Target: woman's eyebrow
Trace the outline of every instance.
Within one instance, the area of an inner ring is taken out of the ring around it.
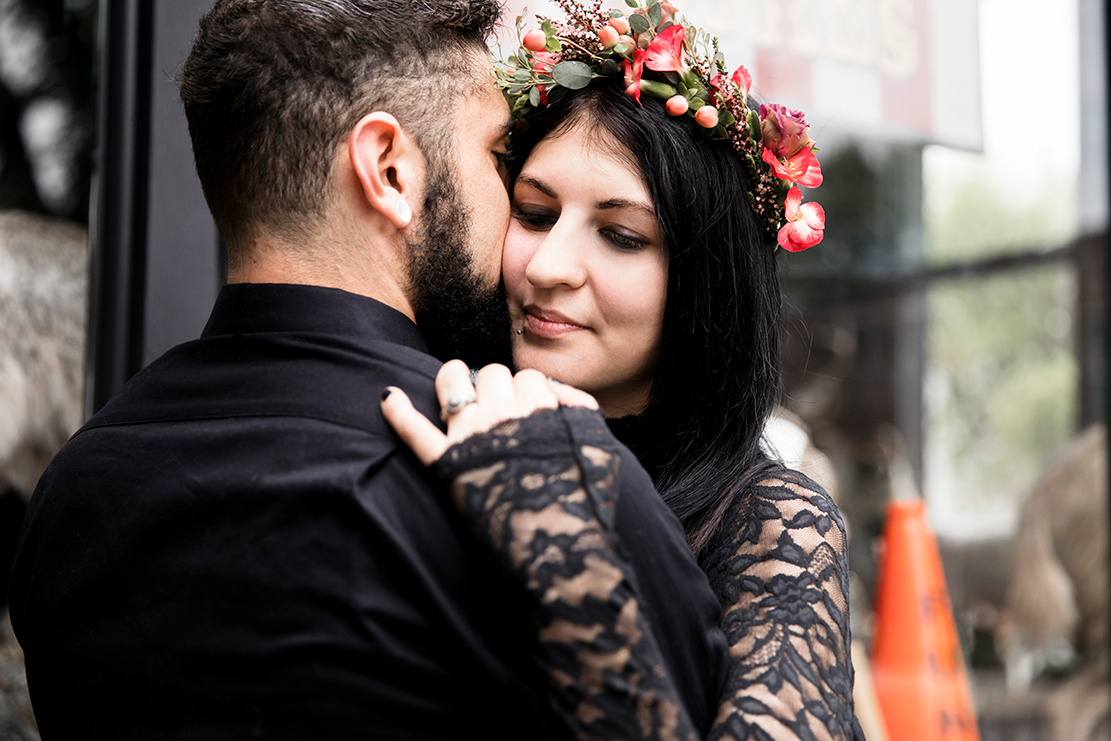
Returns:
[[[533,176],[523,174],[517,177],[517,183],[522,183],[531,187],[539,191],[550,198],[558,200],[556,193],[551,187]]]
[[[629,209],[643,212],[653,219],[658,218],[655,210],[642,202],[616,198],[607,200],[599,203],[596,207],[600,210]]]

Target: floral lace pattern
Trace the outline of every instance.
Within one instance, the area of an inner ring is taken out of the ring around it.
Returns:
[[[711,739],[827,739],[840,741],[858,737],[851,704],[853,682],[848,615],[847,535],[838,509],[823,489],[800,473],[779,468],[739,496],[706,550],[701,563],[723,607],[722,626],[730,646],[730,669],[725,693]]]
[[[436,465],[438,474],[452,482],[452,501],[465,513],[479,539],[497,554],[505,567],[520,578],[540,609],[536,613],[541,663],[551,682],[555,707],[579,739],[695,739],[694,731],[663,664],[658,648],[639,604],[631,565],[619,555],[613,527],[620,457],[600,415],[583,409],[562,408],[507,423],[451,448]]]
[[[562,408],[513,421],[451,448],[436,465],[439,475],[452,482],[452,498],[478,536],[523,583],[535,602],[542,663],[553,685],[553,703],[580,739],[694,739],[698,736],[679,700],[642,612],[631,566],[622,557],[612,523],[621,458],[600,414],[582,409]],[[723,700],[708,739],[841,740],[862,738],[853,718],[845,528],[837,508],[822,489],[799,473],[776,468],[754,487],[738,496],[703,556],[702,565],[723,608],[722,626],[730,646],[729,672]]]

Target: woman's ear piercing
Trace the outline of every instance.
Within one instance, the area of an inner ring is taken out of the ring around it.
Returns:
[[[402,223],[403,226],[407,226],[411,221],[412,217],[412,213],[411,209],[405,200],[399,200],[396,205],[396,210],[397,216]]]

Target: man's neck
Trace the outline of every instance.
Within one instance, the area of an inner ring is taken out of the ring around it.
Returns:
[[[277,244],[256,242],[251,248],[248,255],[229,268],[228,283],[262,283],[310,285],[335,288],[376,299],[414,320],[413,309],[398,276],[403,275],[402,266],[388,264],[388,255],[376,263],[371,260],[352,260],[348,249],[338,249],[325,246],[292,248]],[[363,252],[363,256],[376,254],[368,248]]]

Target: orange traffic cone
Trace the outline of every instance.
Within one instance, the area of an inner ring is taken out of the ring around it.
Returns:
[[[876,603],[877,625],[872,661],[873,680],[890,737],[902,741],[979,741],[978,729],[936,541],[925,520],[924,503],[919,499],[889,503],[885,536],[885,549]]]

